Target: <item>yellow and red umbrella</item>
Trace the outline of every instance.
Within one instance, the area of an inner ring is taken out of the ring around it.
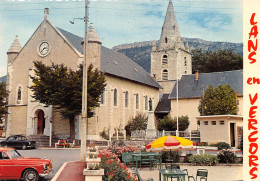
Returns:
[[[181,149],[192,148],[197,144],[187,139],[181,137],[171,136],[163,136],[153,141],[149,144],[146,147],[146,151],[153,151],[170,150],[176,150]]]

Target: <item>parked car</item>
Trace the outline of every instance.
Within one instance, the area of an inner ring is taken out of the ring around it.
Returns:
[[[52,174],[52,167],[53,169],[52,161],[48,159],[42,158],[44,159],[38,158],[26,158],[21,156],[18,151],[17,151],[13,148],[8,148],[0,147],[0,180],[8,180],[10,179],[15,180],[19,180],[21,179],[25,181],[38,181],[40,177],[44,177],[49,175]]]
[[[25,136],[21,135],[13,135],[8,137],[4,140],[0,142],[0,146],[2,147],[6,147],[21,148],[24,150],[28,148],[36,148],[36,141],[28,140]]]

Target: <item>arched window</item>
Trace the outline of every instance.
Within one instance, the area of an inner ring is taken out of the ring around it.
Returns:
[[[145,96],[145,110],[148,110],[148,96]]]
[[[162,80],[168,80],[168,70],[164,69],[162,75]]]
[[[165,43],[169,42],[168,41],[167,37],[166,39],[165,37]]]
[[[105,90],[101,93],[100,102],[101,104],[105,104]]]
[[[162,61],[162,65],[164,65],[168,64],[168,55],[166,53],[164,56],[163,54]]]
[[[125,107],[128,107],[128,103],[129,97],[128,91],[126,91],[125,94]]]
[[[187,66],[187,60],[185,56],[184,59],[184,66]]]
[[[184,71],[184,74],[187,74],[187,71]]]
[[[117,106],[117,89],[115,87],[114,92],[114,106]]]
[[[136,97],[136,109],[139,109],[139,94],[137,92]]]
[[[17,104],[20,104],[22,99],[22,88],[20,85],[17,90]]]

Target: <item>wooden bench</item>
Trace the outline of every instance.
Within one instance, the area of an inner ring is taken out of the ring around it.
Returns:
[[[55,148],[59,147],[68,148],[70,147],[70,144],[65,140],[58,140],[58,143],[55,143]]]

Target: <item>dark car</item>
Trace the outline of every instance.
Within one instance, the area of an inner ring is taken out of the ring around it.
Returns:
[[[25,136],[21,135],[13,135],[8,137],[4,140],[0,142],[0,146],[5,147],[22,148],[24,150],[28,148],[36,148],[36,141],[28,140]]]

